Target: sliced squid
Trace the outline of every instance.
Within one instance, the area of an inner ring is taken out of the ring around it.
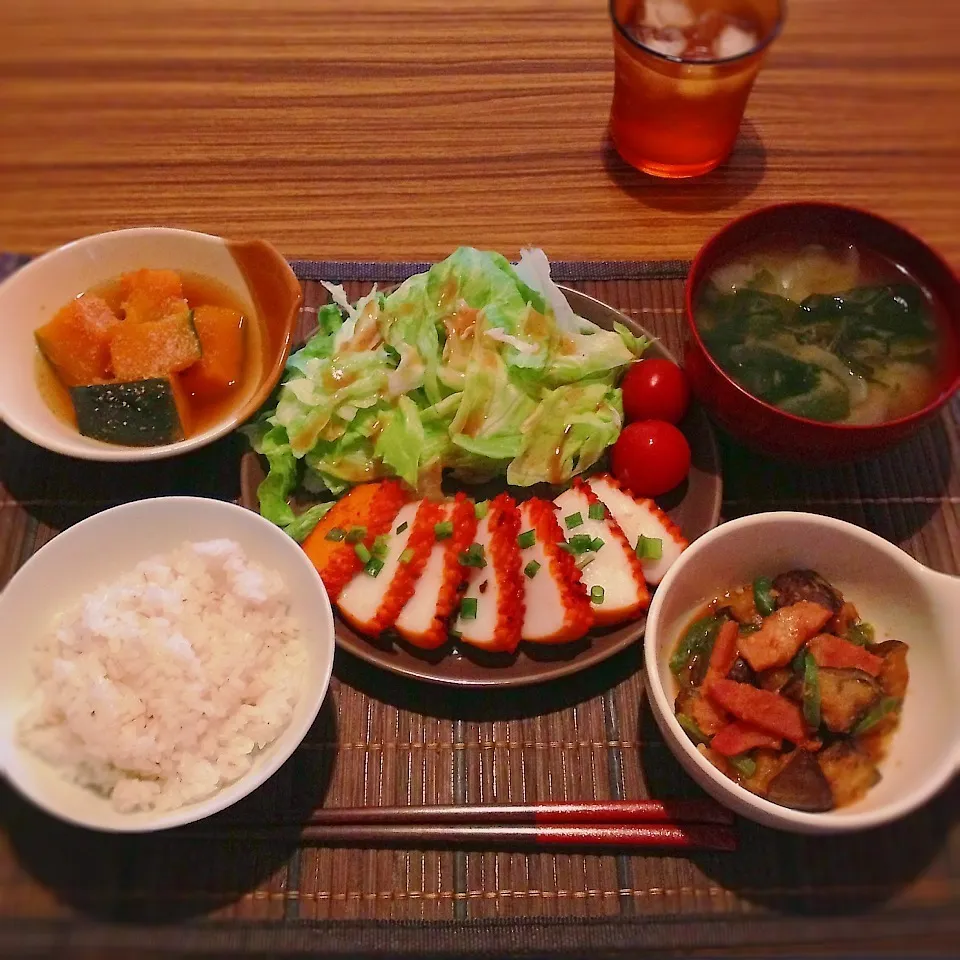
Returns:
[[[524,591],[521,572],[520,551],[517,541],[520,525],[520,515],[515,502],[508,494],[501,494],[486,504],[486,514],[479,520],[473,542],[477,544],[473,554],[481,557],[484,565],[466,567],[467,585],[461,600],[460,611],[453,625],[454,632],[463,642],[491,652],[513,652],[519,643],[524,615]]]
[[[641,536],[649,540],[660,541],[660,557],[655,559],[641,557],[640,561],[646,581],[651,585],[659,584],[669,569],[689,544],[680,530],[656,504],[653,500],[635,498],[620,486],[616,480],[607,474],[589,479],[588,486],[610,511],[629,542],[635,549]]]
[[[393,520],[408,498],[401,484],[395,481],[383,481],[376,483],[362,484],[355,487],[333,506],[303,543],[302,547],[320,575],[331,601],[336,601],[344,587],[363,568],[363,563],[355,548],[359,541],[369,550],[377,536],[387,533]]]
[[[593,615],[599,625],[611,625],[633,619],[648,607],[650,598],[639,559],[616,521],[588,484],[577,478],[572,487],[555,499],[560,527],[569,544],[574,537],[590,539],[598,548],[581,550],[575,553],[583,582],[589,594],[597,599],[593,604]]]
[[[580,639],[594,623],[591,601],[573,557],[564,547],[565,541],[556,516],[556,508],[552,502],[534,498],[524,502],[521,507],[521,565],[523,573],[525,611],[521,633],[522,640],[537,643],[563,643]],[[532,545],[525,546],[527,539],[534,539]]]
[[[454,501],[439,505],[443,515],[436,523],[453,525],[450,536],[438,537],[435,531],[429,553],[412,594],[403,606],[392,625],[409,644],[425,649],[434,649],[443,645],[448,639],[448,620],[457,603],[463,578],[463,569],[459,557],[473,542],[477,522],[473,503],[462,494],[458,494]]]
[[[374,564],[366,566],[349,581],[340,594],[337,603],[341,615],[357,630],[375,636],[392,625],[403,607],[412,595],[433,547],[435,524],[444,518],[445,511],[441,504],[423,500],[404,505],[393,520],[389,533],[385,535],[385,551],[381,557],[374,557]]]

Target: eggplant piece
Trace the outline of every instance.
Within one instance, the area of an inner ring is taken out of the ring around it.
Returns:
[[[830,786],[837,807],[845,806],[862,798],[881,778],[880,772],[872,759],[853,742],[846,740],[839,740],[822,751],[818,757],[819,765]]]
[[[753,670],[743,658],[737,657],[727,674],[727,678],[736,682],[754,684],[756,677]]]
[[[788,699],[796,703],[801,704],[803,700],[803,678],[801,674],[791,672],[789,681],[783,686],[779,692]]]
[[[898,640],[888,640],[878,644],[871,644],[867,649],[872,653],[883,658],[883,663],[879,676],[879,681],[886,696],[902,699],[905,695],[909,679],[909,670],[907,664],[908,645]]]
[[[753,775],[740,781],[742,786],[754,793],[761,796],[766,796],[769,785],[772,780],[782,768],[786,757],[778,751],[766,749],[757,749],[752,752],[752,757],[756,765]]]
[[[835,614],[839,612],[844,602],[842,595],[824,578],[813,570],[797,569],[778,575],[772,582],[777,595],[777,608],[788,606],[804,600],[812,602],[831,610]]]
[[[686,716],[692,719],[699,729],[708,738],[712,736],[725,726],[728,721],[724,714],[717,708],[697,689],[685,688],[680,691],[675,702],[675,712]]]
[[[789,669],[785,667],[779,667],[762,671],[756,675],[758,684],[762,689],[771,691],[779,694],[794,678],[795,674]]]
[[[731,591],[723,598],[724,602],[723,609],[731,618],[742,624],[758,625],[763,620],[755,605],[752,586],[748,585],[739,587]]]
[[[819,679],[822,723],[833,733],[848,733],[864,714],[880,700],[883,692],[879,682],[863,671],[852,668],[819,668]]]
[[[809,751],[802,749],[795,749],[781,770],[770,780],[766,797],[771,801],[791,808],[809,812],[824,812],[832,809],[835,804],[830,784],[820,767],[819,763]]]

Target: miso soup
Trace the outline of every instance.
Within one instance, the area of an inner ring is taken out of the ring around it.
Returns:
[[[719,365],[751,394],[796,416],[825,422],[868,425],[900,418],[920,410],[936,398],[944,382],[945,321],[936,302],[905,269],[870,250],[851,245],[804,245],[785,236],[743,249],[714,271],[699,293],[695,319],[705,345]]]

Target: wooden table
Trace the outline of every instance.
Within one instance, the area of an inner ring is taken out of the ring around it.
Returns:
[[[541,244],[553,257],[588,259],[688,259],[710,233],[736,214],[773,201],[811,197],[852,202],[902,220],[960,265],[960,75],[957,68],[960,4],[929,0],[792,0],[787,26],[755,88],[738,148],[727,168],[696,182],[664,183],[637,174],[621,162],[605,140],[612,76],[610,29],[603,0],[209,0],[140,0],[4,0],[0,13],[0,248],[33,253],[82,235],[117,227],[160,222],[228,235],[269,237],[290,257],[369,259],[438,258],[465,242],[516,253],[522,244]]]

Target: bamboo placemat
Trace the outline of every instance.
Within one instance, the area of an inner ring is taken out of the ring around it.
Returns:
[[[317,724],[293,758],[253,796],[215,819],[236,832],[230,841],[186,839],[180,831],[152,837],[110,837],[86,832],[52,821],[0,785],[0,955],[49,952],[62,956],[324,953],[428,956],[509,952],[532,956],[586,953],[845,955],[903,950],[950,954],[960,943],[960,834],[955,817],[960,793],[957,782],[922,811],[894,826],[854,837],[820,840],[783,835],[743,822],[739,854],[610,856],[552,853],[389,851],[302,848],[296,840],[251,840],[243,825],[297,824],[316,806],[689,796],[698,792],[664,745],[645,705],[639,647],[579,676],[519,694],[449,692],[393,678],[339,653],[331,691]],[[960,435],[957,400],[936,422],[898,450],[859,464],[817,469],[767,462],[722,437],[725,518],[771,509],[804,509],[834,515],[873,529],[936,569],[960,573]],[[0,587],[31,554],[65,526],[117,502],[181,492],[230,500],[239,497],[240,438],[229,437],[200,452],[158,464],[109,466],[69,460],[40,450],[0,426]],[[560,263],[555,277],[628,313],[680,352],[683,263]],[[373,281],[395,282],[423,264],[296,263],[305,288],[305,311],[327,298],[317,279],[343,280],[353,297]],[[0,256],[0,277],[22,261]]]

